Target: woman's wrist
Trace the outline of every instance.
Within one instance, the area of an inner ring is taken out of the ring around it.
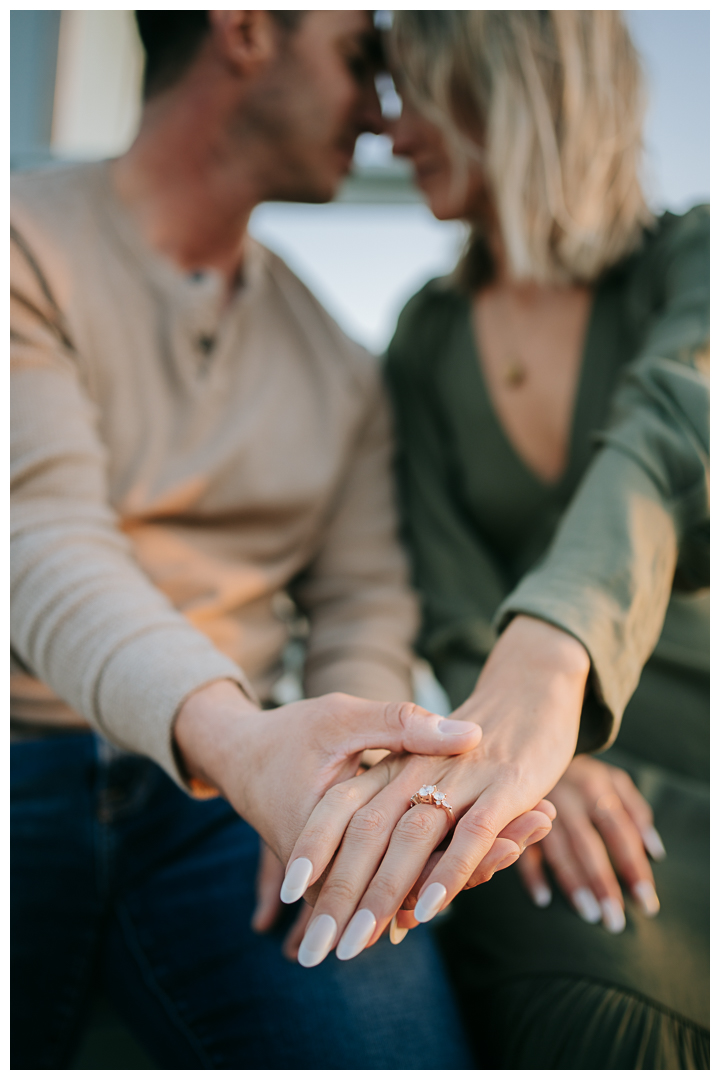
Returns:
[[[547,692],[567,701],[568,695],[579,702],[577,722],[579,728],[580,710],[591,665],[588,653],[578,639],[551,624],[530,616],[517,615],[499,638],[489,656],[473,692],[464,704],[452,714],[460,719],[472,719],[484,726],[488,721],[487,710],[501,704],[504,696],[533,689],[533,694]]]

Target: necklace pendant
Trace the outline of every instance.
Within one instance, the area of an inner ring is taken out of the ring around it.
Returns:
[[[512,359],[506,365],[503,374],[503,380],[507,386],[514,388],[518,388],[524,384],[527,378],[527,370],[520,359]]]

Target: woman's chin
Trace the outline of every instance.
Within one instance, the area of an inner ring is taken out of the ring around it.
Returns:
[[[428,207],[435,218],[441,221],[450,220],[454,220],[462,216],[462,212],[450,200],[439,195],[423,191],[424,198]]]

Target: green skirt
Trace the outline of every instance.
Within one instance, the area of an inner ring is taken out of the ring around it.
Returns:
[[[668,767],[672,739],[649,739],[651,716],[661,729],[672,713],[677,737],[697,746],[707,742],[708,709],[707,678],[695,699],[673,679],[675,694],[662,680],[669,672],[647,671],[626,716],[627,727],[615,747],[602,756],[627,770],[654,809],[655,821],[667,849],[667,858],[653,867],[662,910],[654,920],[645,918],[626,894],[627,929],[617,936],[580,920],[556,887],[550,907],[538,910],[526,894],[514,868],[496,874],[490,882],[460,895],[437,925],[437,933],[480,1068],[708,1069],[709,1065],[709,785],[699,753],[683,760],[686,772]],[[636,754],[639,745],[654,747],[656,760]]]

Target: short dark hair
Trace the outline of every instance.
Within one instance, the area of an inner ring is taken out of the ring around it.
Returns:
[[[143,95],[146,100],[176,83],[190,65],[210,29],[208,11],[193,11],[139,10],[134,13],[146,58],[143,85]],[[270,11],[270,15],[282,30],[291,31],[296,29],[304,12],[300,11]]]

